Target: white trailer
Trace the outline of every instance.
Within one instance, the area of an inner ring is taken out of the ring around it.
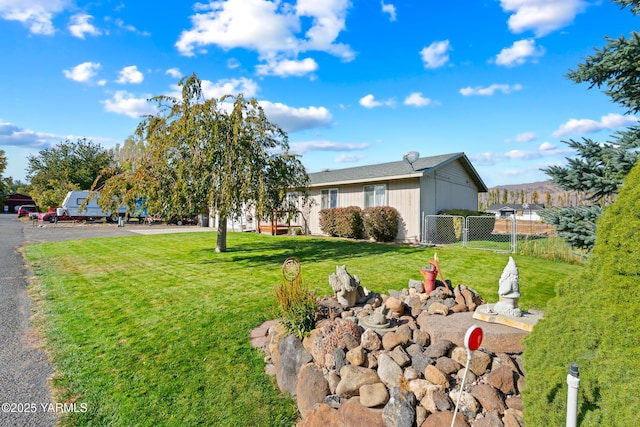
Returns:
[[[83,191],[69,191],[60,207],[56,209],[56,214],[59,219],[90,220],[101,218],[105,218],[109,221],[115,222],[118,221],[118,217],[123,217],[126,213],[126,207],[120,207],[117,212],[105,212],[98,204],[99,192]],[[89,195],[97,194],[97,196],[89,199]]]

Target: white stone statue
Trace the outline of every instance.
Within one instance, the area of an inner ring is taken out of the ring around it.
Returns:
[[[507,316],[522,317],[522,312],[518,307],[518,300],[520,296],[519,287],[519,271],[512,257],[510,257],[507,265],[504,269],[499,281],[499,288],[498,293],[500,300],[493,308],[494,312]]]
[[[373,300],[377,294],[375,294],[360,285],[360,280],[358,276],[349,274],[345,266],[336,266],[336,273],[329,275],[329,282],[333,290],[338,301],[343,308],[348,308],[353,307],[357,304],[363,304],[369,302],[373,303]]]

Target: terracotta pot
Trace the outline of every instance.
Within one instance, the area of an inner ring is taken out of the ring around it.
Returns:
[[[426,269],[422,268],[420,271],[424,278],[424,290],[427,294],[431,292],[435,289],[435,282],[437,274],[437,269],[431,265],[430,268]]]

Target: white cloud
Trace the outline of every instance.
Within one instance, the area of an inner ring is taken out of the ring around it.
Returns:
[[[182,74],[178,68],[174,67],[166,70],[165,73],[166,74],[174,78],[181,78],[182,76]]]
[[[527,39],[514,42],[512,46],[507,48],[502,49],[500,53],[496,56],[495,61],[496,64],[502,66],[510,67],[523,64],[530,58],[534,63],[538,57],[543,56],[545,52],[544,48],[536,46],[535,40],[531,39]]]
[[[553,144],[549,142],[544,142],[539,146],[539,150],[542,152],[547,152],[555,150],[557,147]]]
[[[126,115],[132,118],[138,119],[143,116],[156,113],[156,108],[147,101],[152,95],[146,95],[142,97],[137,97],[127,91],[121,90],[114,93],[111,99],[109,99],[102,101],[105,107],[105,111]]]
[[[138,84],[142,83],[144,79],[144,75],[136,68],[138,67],[134,65],[132,66],[128,66],[123,68],[119,73],[119,78],[117,79],[117,83],[124,84],[130,83],[133,84]]]
[[[237,94],[242,93],[245,98],[251,98],[256,96],[258,89],[258,85],[253,80],[245,78],[241,78],[237,79],[223,79],[214,83],[208,80],[202,80],[201,83],[203,95],[206,98],[220,98],[226,95],[236,96]]]
[[[393,99],[389,99],[384,101],[379,101],[375,100],[374,95],[368,94],[360,99],[359,104],[366,108],[373,108],[383,106],[393,106],[395,103]]]
[[[335,162],[338,163],[355,163],[367,157],[364,155],[346,154],[342,154],[335,158]]]
[[[259,0],[229,0],[225,1],[213,1],[207,4],[197,3],[194,7],[195,14],[191,16],[192,29],[183,31],[175,45],[182,55],[192,56],[196,48],[203,50],[209,45],[215,45],[226,50],[242,48],[258,52],[261,60],[283,57],[295,59],[300,52],[315,51],[326,52],[347,61],[351,60],[356,56],[348,45],[335,42],[339,35],[345,28],[347,11],[351,4],[349,0],[329,0],[320,2],[315,0],[298,0],[295,6],[277,1]],[[303,23],[311,20],[311,26],[301,35]]]
[[[528,159],[540,157],[540,154],[537,152],[518,150],[511,150],[504,154],[505,157],[509,159]]]
[[[217,1],[206,4],[196,3],[196,13],[191,16],[192,29],[183,31],[176,43],[177,49],[184,55],[192,56],[194,48],[209,45],[216,45],[227,50],[238,47],[259,51],[261,55],[284,50],[294,51],[298,42],[293,36],[293,32],[299,27],[299,23],[293,11],[284,12],[278,10],[279,3],[262,0],[230,0],[225,2]]]
[[[438,68],[444,66],[449,60],[449,55],[448,53],[451,49],[449,40],[445,40],[443,41],[437,41],[432,43],[428,46],[423,48],[420,53],[425,68],[430,69]]]
[[[229,58],[226,62],[227,67],[230,69],[235,69],[240,67],[241,65],[240,61],[238,59],[234,58]]]
[[[387,13],[389,16],[389,20],[393,22],[394,20],[395,22],[397,17],[396,14],[396,9],[394,5],[392,4],[385,4],[384,1],[381,1],[382,12]]]
[[[303,154],[309,151],[356,151],[365,149],[371,146],[367,143],[342,143],[323,140],[318,141],[313,141],[295,142],[290,144],[291,150],[299,154]]]
[[[508,21],[509,29],[514,33],[520,33],[530,30],[538,37],[543,36],[568,25],[574,20],[577,14],[584,12],[588,4],[582,0],[500,0],[501,6],[505,12],[513,12]]]
[[[504,94],[508,94],[512,92],[521,90],[522,86],[519,84],[512,85],[502,84],[493,84],[487,87],[483,87],[479,86],[462,88],[459,92],[464,96],[470,96],[474,95],[485,96],[492,96],[498,91]]]
[[[73,3],[71,0],[2,0],[0,3],[0,15],[1,19],[19,21],[28,27],[30,32],[34,34],[52,35],[55,31],[52,21],[53,16],[61,12]]]
[[[64,74],[66,78],[73,80],[77,82],[84,82],[82,83],[90,82],[93,77],[97,75],[97,71],[101,68],[101,63],[85,62],[76,66],[69,70],[63,70],[63,74]]]
[[[2,122],[0,119],[0,146],[24,147],[29,148],[35,148],[39,149],[51,146],[55,142],[65,138],[64,136],[38,132],[33,131],[8,122]]]
[[[423,97],[423,96],[421,92],[414,92],[405,98],[404,103],[405,105],[409,105],[413,106],[418,107],[426,106],[432,103],[432,99]]]
[[[571,119],[559,127],[552,135],[555,137],[561,137],[570,134],[581,134],[592,133],[604,130],[610,130],[631,125],[638,124],[638,117],[632,116],[626,116],[612,113],[605,116],[602,116],[600,121],[597,121],[589,119]]]
[[[86,34],[92,35],[96,36],[102,33],[93,25],[89,21],[93,19],[93,16],[85,14],[79,14],[71,17],[70,22],[68,28],[72,35],[78,38],[84,39]]]
[[[513,142],[511,141],[519,142],[523,143],[530,142],[536,139],[537,137],[536,133],[532,132],[524,132],[520,134],[519,134],[512,138],[508,138],[505,142]]]
[[[150,33],[145,31],[141,31],[137,29],[137,28],[130,24],[125,24],[123,20],[121,19],[117,19],[113,22],[117,25],[116,26],[126,31],[128,31],[144,36],[150,36]]]
[[[287,132],[293,132],[301,130],[322,127],[326,127],[330,125],[333,117],[329,110],[324,107],[317,107],[313,106],[309,107],[297,108],[291,107],[281,103],[274,103],[267,101],[259,101],[260,106],[262,107],[269,121],[275,123]]]
[[[292,60],[286,59],[278,61],[274,60],[268,60],[266,64],[261,64],[255,67],[258,75],[274,75],[282,77],[291,76],[302,76],[306,74],[314,72],[318,69],[318,64],[311,58],[306,58],[302,60]]]
[[[360,105],[366,108],[374,108],[383,105],[382,103],[374,100],[374,96],[372,94],[368,94],[360,99],[359,104],[360,102]]]
[[[486,152],[469,155],[470,160],[475,164],[479,166],[491,166],[502,162],[519,161],[525,161],[535,159],[562,155],[564,156],[572,154],[575,151],[571,149],[559,149],[550,143],[546,142],[539,146],[537,150],[512,150],[505,152]]]

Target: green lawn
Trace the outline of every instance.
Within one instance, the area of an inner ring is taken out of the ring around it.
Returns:
[[[215,253],[215,233],[204,232],[85,240],[27,245],[26,256],[35,274],[35,282],[29,291],[36,302],[35,322],[41,329],[56,369],[55,385],[57,402],[86,403],[88,411],[69,414],[63,420],[63,425],[158,426],[176,425],[259,426],[291,425],[297,417],[295,402],[279,393],[272,380],[263,373],[263,354],[249,345],[249,331],[271,317],[274,306],[274,284],[279,281],[281,264],[288,256],[297,256],[301,261],[305,283],[322,295],[331,293],[327,278],[337,264],[346,264],[350,273],[359,275],[363,286],[380,293],[406,287],[409,279],[422,279],[419,270],[433,255],[435,249],[306,237],[268,236],[245,233],[230,233],[228,237],[229,252]],[[469,285],[491,302],[497,301],[498,280],[509,255],[449,247],[436,249],[445,276],[455,284]],[[520,272],[521,308],[544,308],[558,281],[581,267],[537,258],[515,255]]]

